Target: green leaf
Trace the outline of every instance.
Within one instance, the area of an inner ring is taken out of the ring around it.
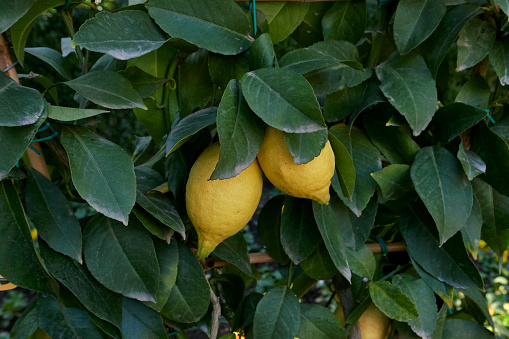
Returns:
[[[62,132],[60,140],[68,154],[73,182],[78,192],[93,208],[109,217],[127,224],[129,214],[134,204],[136,196],[136,187],[133,163],[125,151],[119,146],[82,127],[64,127]]]
[[[444,0],[427,0],[423,1],[407,0],[401,0],[398,4],[394,20],[394,39],[399,52],[402,55],[407,54],[430,36],[439,24],[446,12],[446,4]]]
[[[415,333],[422,338],[431,336],[436,328],[438,312],[436,303],[434,293],[422,279],[415,278],[408,274],[398,274],[392,278],[392,282],[395,286],[400,288],[403,292],[414,304],[419,316],[416,318],[408,321],[408,323]]]
[[[257,4],[256,9],[260,11],[264,14],[269,33],[274,44],[282,41],[288,37],[300,24],[304,18],[309,8],[309,3],[302,3],[287,1],[284,2],[261,2]]]
[[[149,232],[168,243],[170,242],[173,235],[175,231],[164,224],[156,218],[151,214],[141,207],[137,205],[135,205],[132,210],[132,212],[135,216],[143,225]]]
[[[337,176],[339,180],[341,187],[343,195],[347,197],[348,199],[352,199],[355,186],[356,178],[356,173],[354,164],[351,156],[347,149],[343,144],[335,135],[330,132],[329,133],[328,137],[335,156],[335,163]]]
[[[384,197],[389,200],[396,200],[402,197],[411,191],[413,185],[410,176],[410,166],[403,164],[394,164],[388,166],[377,172],[370,174],[372,176],[379,186]]]
[[[266,202],[259,214],[257,229],[260,239],[266,250],[270,256],[278,261],[281,265],[285,265],[289,262],[289,258],[285,252],[280,240],[281,226],[281,213],[285,200],[285,195],[277,195]]]
[[[211,80],[221,88],[225,90],[231,79],[240,80],[244,74],[249,70],[249,66],[248,61],[249,55],[245,53],[238,55],[230,56],[226,56],[219,54],[210,53],[208,59],[208,68]]]
[[[212,99],[212,96],[214,92],[214,86],[210,77],[208,66],[208,50],[201,49],[187,57],[181,65],[179,71],[180,76],[179,77],[179,95],[181,102],[180,110],[182,117],[191,114],[195,108],[201,109],[205,108]]]
[[[346,247],[346,254],[351,271],[358,276],[372,280],[375,273],[376,265],[375,258],[373,252],[369,248],[369,247],[364,244],[356,251]]]
[[[478,270],[468,256],[467,252],[464,248],[459,232],[440,247],[432,220],[428,217],[424,220],[413,211],[405,211],[402,215],[399,224],[406,248],[410,256],[427,272],[437,279],[454,287],[461,288],[475,287],[483,290],[483,281],[479,274]]]
[[[508,44],[509,38],[505,37],[495,42],[489,54],[490,62],[499,78],[501,85],[509,85],[509,75],[507,70],[509,69],[509,49]]]
[[[470,215],[465,226],[461,231],[462,237],[465,244],[472,254],[473,258],[477,260],[477,254],[481,237],[481,231],[483,224],[483,218],[482,213],[481,206],[478,199],[474,196],[472,210]],[[474,187],[474,193],[475,191],[475,185]]]
[[[503,195],[498,192],[492,187],[481,180],[477,179],[473,181],[474,193],[480,204],[482,215],[482,239],[485,240],[489,247],[494,250],[501,259],[504,251],[509,247],[509,230],[507,226],[509,223],[509,197]]]
[[[415,155],[420,149],[419,145],[413,140],[411,136],[403,132],[399,127],[393,126],[388,126],[381,121],[370,119],[364,119],[364,126],[368,135],[372,142],[392,164],[411,164]]]
[[[265,125],[262,120],[253,114],[243,96],[240,84],[237,80],[231,80],[226,88],[218,108],[217,115],[217,126],[220,144],[221,143],[219,159],[215,169],[210,178],[211,180],[220,179],[226,179],[237,176],[239,174],[253,163],[263,142],[265,131]]]
[[[319,280],[327,280],[332,278],[337,272],[337,270],[329,254],[327,249],[321,241],[311,255],[306,258],[300,264],[306,275],[312,278]]]
[[[311,2],[307,12],[302,22],[292,34],[291,37],[295,40],[302,46],[307,46],[311,45],[316,42],[324,40],[322,30],[322,20],[323,16],[328,9],[332,7],[332,3],[328,2]]]
[[[458,48],[457,67],[457,73],[463,70],[474,66],[483,60],[489,53],[495,41],[497,29],[490,22],[476,18],[472,18],[463,28],[459,34],[459,37],[457,43]]]
[[[347,338],[347,333],[341,324],[330,310],[320,305],[314,304],[301,304],[300,321],[299,329],[297,333],[297,337],[302,338],[328,339]]]
[[[439,234],[441,245],[465,226],[472,207],[472,188],[457,159],[446,149],[437,146],[433,147],[425,147],[418,152],[412,165],[410,173],[416,191],[436,223]]]
[[[167,338],[166,332],[160,315],[155,311],[142,304],[141,302],[124,297],[123,301],[122,316],[122,331],[125,339],[136,339],[140,338],[153,339],[159,338],[160,339]]]
[[[136,184],[137,188],[136,201],[142,207],[164,224],[181,234],[185,240],[185,227],[171,199],[166,195],[156,192],[152,193],[150,191],[164,182],[164,180],[159,173],[147,167],[140,166],[135,169],[136,177]]]
[[[75,308],[71,308],[63,307],[62,309],[64,316],[68,319],[70,324],[76,329],[76,331],[80,336],[80,338],[99,338],[103,336],[103,333],[100,329],[99,325],[96,325],[92,319],[93,315],[91,316],[85,311],[81,309]],[[119,331],[116,328],[115,331]]]
[[[322,21],[323,33],[325,40],[345,40],[355,44],[364,36],[364,31],[367,23],[366,6],[366,2],[346,1],[338,2],[324,14]]]
[[[166,78],[158,78],[151,75],[142,70],[135,66],[127,68],[125,71],[120,71],[119,74],[128,79],[131,84],[135,90],[139,93],[142,98],[146,98],[152,94],[165,83],[168,81]]]
[[[469,288],[467,289],[460,290],[457,292],[462,292],[467,298],[465,299],[466,303],[466,307],[470,308],[473,312],[470,314],[474,313],[472,316],[480,322],[484,323],[484,319],[488,320],[488,324],[494,329],[495,325],[489,309],[487,300],[485,296],[482,292],[475,288]]]
[[[85,109],[56,106],[48,105],[48,118],[60,121],[73,121],[90,117],[105,113],[109,113],[110,112],[105,110],[91,109]]]
[[[483,326],[473,321],[466,320],[462,319],[446,319],[442,334],[442,338],[464,337],[465,338],[469,337],[473,337],[481,339],[485,339],[494,338],[494,334],[483,327]]]
[[[128,80],[116,73],[111,71],[103,71],[99,72],[90,72],[73,80],[64,83],[70,87],[87,99],[97,104],[108,108],[115,109],[136,108],[147,109],[140,96],[134,89]]]
[[[460,91],[456,97],[455,101],[464,103],[482,110],[488,108],[491,91],[488,85],[484,79],[480,75],[475,77],[471,78],[461,87]]]
[[[292,338],[295,336],[299,328],[300,318],[300,305],[296,296],[287,286],[280,286],[272,289],[261,299],[256,308],[253,327],[254,335],[254,339],[269,339]]]
[[[166,155],[168,156],[176,150],[191,137],[204,128],[216,122],[217,112],[217,107],[210,107],[191,114],[179,121],[177,125],[173,128],[168,136],[166,143]]]
[[[255,292],[252,292],[244,298],[239,306],[235,312],[232,320],[233,328],[240,328],[238,327],[246,328],[252,325],[253,320],[256,308],[260,300],[262,299],[263,295]]]
[[[205,277],[202,267],[192,252],[184,245],[178,242],[179,259],[176,284],[172,289],[169,299],[161,312],[161,315],[175,321],[183,323],[191,323],[199,321],[207,311],[210,303],[210,297],[209,286]]]
[[[371,79],[358,86],[361,87],[361,93],[362,99],[359,100],[354,110],[350,116],[348,125],[350,129],[351,129],[357,117],[366,109],[371,106],[386,100],[379,88],[380,82],[376,79]]]
[[[68,66],[66,62],[61,53],[53,49],[45,47],[38,47],[36,48],[25,48],[25,52],[34,56],[47,63],[51,66],[63,77],[67,80],[71,79],[70,71]]]
[[[0,126],[7,126],[11,127],[18,126],[24,126],[36,123],[39,118],[43,113],[45,105],[42,97],[38,90],[22,86],[17,83],[2,72],[0,72],[0,107],[2,107],[2,114],[0,118]]]
[[[155,302],[155,296],[159,283],[159,267],[153,243],[149,234],[136,219],[132,218],[127,227],[116,221],[98,215],[86,224],[83,233],[83,249],[86,265],[94,277],[107,288],[113,291],[138,300]]]
[[[12,181],[0,181],[0,218],[2,221],[0,224],[0,237],[2,240],[2,246],[0,246],[0,274],[8,280],[18,286],[45,293],[56,295],[58,287],[56,283],[43,266],[33,244],[29,226],[20,199]]]
[[[471,149],[474,152],[479,155],[486,165],[486,174],[481,176],[481,178],[495,188],[499,192],[505,195],[509,195],[509,178],[505,173],[509,173],[509,145],[500,137],[487,127],[485,123],[480,123],[471,135],[473,135]]]
[[[509,15],[509,1],[507,0],[494,0],[494,1],[502,10],[506,15]]]
[[[171,36],[181,38],[189,42],[212,52],[228,55],[238,54],[248,49],[254,40],[250,35],[251,28],[248,19],[240,7],[232,1],[226,0],[181,0],[169,2],[164,0],[150,0],[146,5],[150,16],[154,19],[159,26]]]
[[[331,258],[339,272],[349,281],[351,280],[351,274],[346,255],[341,231],[337,226],[338,220],[331,205],[322,205],[314,201],[313,201],[312,205],[314,217]]]
[[[23,16],[30,8],[35,0],[22,0],[11,3],[3,2],[0,6],[0,34],[4,32]]]
[[[35,299],[23,312],[18,318],[14,324],[10,332],[10,338],[15,339],[23,339],[28,338],[36,331],[38,327],[37,322],[37,310],[36,305],[37,301]]]
[[[37,323],[39,327],[51,337],[58,337],[74,339],[79,339],[81,336],[78,331],[70,322],[64,313],[61,305],[51,296],[39,294],[38,296],[36,310],[37,308]]]
[[[437,111],[433,120],[433,135],[442,142],[447,143],[457,136],[483,119],[486,115],[486,111],[461,103],[454,103],[441,108]]]
[[[504,118],[506,119],[502,119],[495,124],[491,129],[494,132],[502,138],[506,140],[509,140],[509,118]]]
[[[445,283],[440,281],[431,275],[423,269],[420,265],[415,262],[413,258],[410,258],[413,266],[416,271],[421,279],[423,279],[428,286],[443,300],[448,307],[453,308],[453,297],[454,287],[451,286]]]
[[[288,133],[307,133],[326,129],[318,102],[309,83],[301,76],[291,71],[284,69],[263,68],[258,70],[249,72],[244,75],[241,82],[244,96],[251,109],[265,122],[271,126]]]
[[[335,136],[347,149],[354,163],[356,173],[355,182],[355,188],[351,201],[344,196],[339,195],[342,200],[356,216],[360,216],[362,212],[375,192],[377,184],[375,180],[371,177],[371,173],[381,170],[382,166],[381,161],[381,156],[379,152],[368,139],[360,129],[353,127],[350,131],[346,125],[339,124],[330,128],[329,132]]]
[[[475,153],[472,151],[464,149],[463,143],[461,143],[458,151],[457,156],[461,163],[464,171],[470,181],[477,176],[481,174],[486,173],[486,165],[482,159]]]
[[[284,138],[287,146],[291,154],[295,164],[304,164],[310,162],[316,157],[320,155],[325,146],[327,141],[328,132],[327,129],[309,133],[285,133]]]
[[[434,32],[429,37],[421,46],[421,51],[426,62],[434,78],[436,77],[439,67],[448,51],[455,41],[458,35],[467,22],[473,17],[483,13],[483,9],[476,5],[465,4],[463,5],[455,6],[449,9]]]
[[[301,199],[288,196],[287,195],[281,217],[281,243],[286,253],[295,264],[299,264],[303,260],[310,256],[318,244],[320,239],[320,234],[314,222],[313,212],[311,206],[311,201],[308,199]]]
[[[81,227],[72,212],[66,197],[57,186],[47,179],[42,174],[30,168],[28,170],[28,180],[26,194],[27,213],[38,231],[38,235],[48,243],[53,249],[70,257],[82,263],[82,242]]]
[[[402,322],[406,322],[419,316],[414,302],[398,287],[387,281],[377,281],[369,283],[369,293],[374,304],[384,313],[390,318]]]
[[[41,254],[48,269],[55,278],[74,294],[84,307],[99,318],[112,324],[119,328],[121,327],[121,311],[122,297],[108,289],[99,283],[86,268],[85,265],[81,265],[76,261],[53,250],[44,242],[40,240],[39,245]]]
[[[250,70],[254,70],[262,68],[270,68],[274,67],[275,61],[275,54],[272,39],[270,33],[263,33],[257,38],[249,50],[249,66]]]
[[[413,130],[415,136],[419,135],[427,126],[431,120],[435,112],[437,103],[437,92],[432,74],[426,65],[423,58],[418,54],[412,53],[402,57],[397,53],[393,53],[387,60],[376,68],[376,72],[377,76],[381,82],[380,88],[389,101],[405,118]]]
[[[74,37],[75,44],[92,51],[105,53],[119,60],[128,60],[148,53],[157,49],[165,43],[168,39],[167,35],[151,20],[148,14],[142,11],[130,10],[126,10],[113,13],[105,11],[100,12],[95,16],[84,23]],[[98,35],[97,32],[103,32]]]
[[[238,233],[226,239],[222,242],[214,249],[213,256],[216,256],[234,265],[238,268],[245,274],[253,278],[254,278],[253,274],[251,270],[250,261],[248,254],[248,250],[247,245],[242,232],[238,232]]]

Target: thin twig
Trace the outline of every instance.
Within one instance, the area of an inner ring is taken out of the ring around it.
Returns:
[[[219,328],[219,321],[221,314],[221,306],[219,302],[218,298],[209,283],[210,293],[210,299],[212,303],[213,309],[211,327],[211,332],[210,339],[216,339],[218,334]]]

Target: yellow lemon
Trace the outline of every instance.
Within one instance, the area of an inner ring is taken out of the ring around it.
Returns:
[[[388,337],[390,330],[390,319],[372,303],[366,310],[359,319],[359,323],[361,334],[362,339],[385,339]]]
[[[191,169],[186,187],[186,206],[188,215],[198,234],[198,249],[197,254],[198,258],[204,258],[210,254],[219,243],[241,230],[249,221],[255,212],[260,200],[263,186],[263,177],[262,172],[256,159],[249,167],[233,178],[221,180],[209,180],[219,159],[220,145],[216,143],[207,148],[198,158]]]
[[[335,159],[329,140],[325,145],[320,154],[311,161],[305,164],[298,165],[293,162],[293,158],[284,140],[284,132],[271,127],[267,126],[265,138],[257,157],[261,167],[264,173],[271,183],[283,192],[291,196],[315,200],[322,204],[328,204],[330,199],[329,190],[335,166]]]

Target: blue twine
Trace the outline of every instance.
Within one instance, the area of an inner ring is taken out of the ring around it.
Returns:
[[[176,331],[174,332],[173,332],[169,334],[168,333],[168,337],[170,337],[179,333],[180,333],[180,331]]]
[[[491,111],[489,109],[485,109],[485,112],[487,112],[487,116],[491,122],[495,124],[496,122],[490,114],[489,112]]]
[[[51,123],[46,123],[46,125],[45,126],[38,129],[37,133],[42,132],[46,130],[51,127],[50,124]]]
[[[58,132],[55,132],[55,133],[47,137],[32,140],[31,143],[39,142],[49,140],[55,138],[57,135],[58,137]]]
[[[31,145],[27,146],[34,151],[37,155],[41,155],[41,152]]]
[[[254,32],[254,36],[256,36],[257,32],[257,26],[256,9],[256,0],[252,0],[252,2],[250,4],[250,11],[252,8],[253,14],[253,18]]]
[[[381,247],[383,256],[386,256],[389,252],[387,246],[382,238],[380,236],[375,239],[379,242],[379,243]]]

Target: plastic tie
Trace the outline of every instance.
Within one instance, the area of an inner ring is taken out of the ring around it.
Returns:
[[[16,61],[9,66],[3,70],[1,71],[4,73],[6,73],[7,72],[18,64],[18,61]]]
[[[41,152],[31,145],[27,146],[34,151],[37,155],[41,155]]]
[[[67,0],[65,6],[64,4],[61,8],[57,9],[57,12],[60,12],[66,9],[70,6],[72,0]]]
[[[50,123],[46,123],[46,125],[38,129],[37,133],[42,132],[46,130],[50,127]]]
[[[378,2],[380,6],[389,4],[390,3],[396,1],[394,0],[379,0]]]
[[[56,132],[51,135],[50,136],[38,139],[35,139],[30,142],[32,143],[39,142],[49,140],[54,138],[58,136],[58,132]]]
[[[490,121],[495,124],[496,122],[490,114],[490,110],[489,109],[485,109],[485,112],[487,112],[487,116]]]
[[[171,337],[181,332],[179,331],[175,331],[175,332],[170,333],[169,332],[168,337]]]
[[[253,18],[254,32],[254,36],[256,36],[257,32],[257,26],[256,9],[256,0],[252,0],[250,4],[250,10],[254,11],[253,12]]]
[[[447,308],[450,314],[453,314],[453,311],[452,310],[448,305]]]
[[[375,239],[379,242],[379,243],[381,247],[383,256],[385,256],[389,253],[388,248],[386,244],[382,238],[380,236]]]

